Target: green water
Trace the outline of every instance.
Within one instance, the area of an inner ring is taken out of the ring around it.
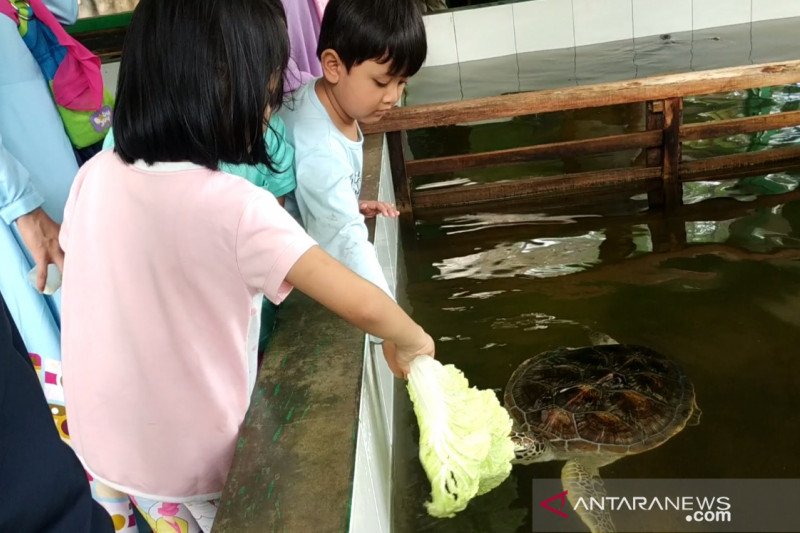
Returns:
[[[502,391],[513,370],[528,357],[558,347],[589,344],[585,327],[603,332],[622,342],[645,345],[678,361],[693,382],[703,415],[700,425],[688,428],[656,449],[621,460],[600,470],[605,478],[800,478],[797,439],[800,423],[800,193],[784,203],[769,200],[769,194],[793,191],[800,182],[800,172],[789,171],[743,179],[692,183],[685,187],[684,202],[699,203],[671,218],[646,211],[646,198],[634,197],[581,210],[497,209],[447,215],[427,214],[404,229],[402,247],[405,284],[399,297],[437,341],[437,358],[457,365],[475,386]],[[428,517],[423,506],[430,488],[416,457],[418,432],[405,394],[397,394],[394,478],[394,529],[398,532],[530,532],[531,484],[536,477],[560,477],[561,462],[515,467],[510,478],[497,489],[472,501],[468,509],[451,520]],[[501,123],[421,131],[408,139],[416,157],[489,150],[580,135],[603,135],[640,128],[642,116],[635,108],[622,108],[524,117]],[[800,88],[793,86],[686,100],[685,120],[691,122],[798,109]],[[479,183],[518,176],[637,164],[637,152],[602,157],[547,162],[434,176],[418,182],[424,187],[458,183]],[[684,145],[684,160],[798,143],[800,127]]]

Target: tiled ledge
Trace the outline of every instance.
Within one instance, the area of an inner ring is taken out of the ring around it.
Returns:
[[[512,93],[635,79],[672,73],[695,71],[798,59],[797,36],[800,31],[800,16],[690,31],[643,37],[594,45],[523,53],[464,63],[426,67],[411,79],[404,101],[405,106],[454,101]]]
[[[775,19],[800,16],[800,0],[531,0],[479,8],[449,11],[425,16],[429,51],[425,66],[434,66],[485,59],[513,54],[596,44],[674,32],[689,31]]]

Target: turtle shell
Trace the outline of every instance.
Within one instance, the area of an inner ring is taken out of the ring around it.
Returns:
[[[549,441],[556,451],[575,453],[636,453],[658,446],[683,428],[695,410],[695,395],[692,383],[675,362],[646,347],[621,344],[612,344],[571,349],[565,348],[542,353],[523,362],[512,375],[505,390],[505,404],[519,430]]]

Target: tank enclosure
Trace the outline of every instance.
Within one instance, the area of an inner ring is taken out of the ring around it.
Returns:
[[[342,418],[338,419],[337,434],[315,430],[306,430],[307,441],[300,437],[300,424],[287,424],[281,421],[292,412],[291,402],[269,401],[269,390],[275,390],[275,380],[283,371],[277,363],[278,359],[273,359],[273,378],[262,377],[265,385],[262,392],[267,399],[253,406],[242,435],[248,439],[234,465],[234,472],[226,494],[228,507],[221,510],[219,527],[231,531],[250,528],[267,527],[291,531],[302,528],[318,530],[339,530],[346,527],[351,531],[403,531],[432,530],[462,527],[468,531],[486,531],[494,519],[499,524],[507,523],[509,516],[499,517],[492,513],[495,507],[517,502],[511,522],[520,518],[519,502],[524,500],[524,492],[513,492],[505,485],[479,508],[480,513],[486,516],[486,520],[475,522],[475,515],[466,515],[458,521],[438,523],[428,520],[420,507],[427,493],[426,481],[419,477],[419,468],[416,464],[413,422],[409,422],[404,388],[396,382],[394,391],[380,356],[367,346],[362,371],[360,388],[352,397],[348,395],[346,404],[351,413],[358,413],[357,430]],[[406,295],[410,299],[414,314],[434,321],[440,319],[418,307],[423,303],[414,300],[418,290],[406,280],[419,280],[419,272],[404,272],[409,268],[430,269],[425,256],[419,264],[409,263],[403,256],[407,254],[420,261],[420,248],[424,248],[424,243],[416,242],[412,229],[404,232],[397,253],[397,264],[389,268],[400,276],[399,298],[403,301]],[[479,226],[483,223],[466,215],[473,207],[457,208],[455,213],[440,212],[442,217],[436,215],[437,210],[423,210],[416,231],[439,233],[443,217],[464,215],[466,219],[463,239],[454,237],[453,244],[458,250],[480,246],[469,228],[471,223]],[[409,147],[404,141],[393,143],[390,133],[383,151],[372,155],[373,161],[381,160],[381,196],[390,199],[391,193],[386,189],[396,189],[399,174],[396,154],[407,154]],[[634,232],[633,240],[645,249],[649,246],[659,250],[667,249],[670,242],[680,242],[682,235],[679,224],[672,224],[677,218],[660,216],[655,209],[652,219],[642,223],[654,237],[649,245],[641,244],[645,239]],[[787,79],[775,79],[771,84],[798,82],[795,63],[783,62],[789,66],[776,69],[773,65],[766,69],[779,76],[787,75]],[[703,212],[718,209],[706,204],[675,206],[679,212],[691,212],[695,218],[701,221],[713,216]],[[289,345],[298,335],[307,333],[294,330],[284,330],[277,335],[286,341],[287,345],[276,344],[277,351],[290,350]],[[610,248],[613,257],[616,241],[621,249],[629,248],[628,230],[622,230],[623,238],[610,238],[604,248]],[[461,362],[467,371],[467,375],[479,385],[497,387],[497,382],[482,381],[480,372],[470,376],[469,363]],[[612,200],[608,206],[619,207],[614,197],[628,198],[628,192],[623,189],[605,197]],[[540,323],[559,319],[533,316],[525,327],[536,327]],[[437,191],[436,175],[431,183],[427,182],[419,191]],[[340,496],[352,495],[352,500],[332,498],[332,486],[338,486]],[[451,244],[450,238],[437,241],[433,248],[445,249]],[[277,446],[285,451],[295,447],[307,454],[275,452],[272,448]],[[719,216],[736,216],[736,212],[727,212],[728,205],[719,207]],[[423,108],[426,118],[430,118],[441,106]],[[536,205],[535,214],[544,209],[529,197],[524,200],[524,205]],[[286,504],[299,498],[309,503],[299,508]],[[354,440],[347,440],[342,427],[356,431]],[[563,342],[578,343],[577,335],[572,330]],[[320,413],[316,422],[325,421],[330,424],[330,417],[337,415]],[[341,464],[335,468],[329,461],[342,461],[352,469],[340,470]],[[646,196],[633,199],[639,209],[647,203]],[[384,242],[393,250],[395,245],[391,237],[392,227]],[[721,76],[729,76],[729,80],[741,80],[742,76],[723,72]],[[798,118],[791,113],[788,119],[774,117],[768,120],[786,120],[790,123]],[[380,254],[390,258],[392,254],[382,252],[377,239],[382,238],[379,230],[376,240]],[[391,129],[391,119],[388,115],[380,126]],[[271,457],[282,456],[280,471]],[[333,413],[332,407],[322,402],[315,407],[328,407],[327,413]],[[508,111],[508,117],[518,115],[518,108]],[[543,224],[561,225],[544,217]],[[300,361],[290,375],[299,375]],[[415,105],[397,113],[413,112]],[[660,169],[657,180],[647,182],[661,184]],[[554,241],[567,238],[554,233]],[[761,80],[761,73],[751,72],[752,76]],[[516,527],[526,530],[523,519]],[[413,205],[413,191],[406,189]],[[612,208],[605,215],[620,214]],[[708,128],[731,127],[718,125],[702,126]],[[343,476],[337,480],[331,477],[337,472]],[[276,440],[274,436],[278,428],[283,428]],[[321,398],[332,396],[320,390]],[[430,153],[424,156],[428,158],[442,155]],[[415,161],[408,159],[408,166],[412,168]],[[424,294],[428,286],[423,284],[420,289]],[[432,293],[445,297],[430,286]],[[414,95],[413,81],[408,93]],[[287,315],[287,322],[293,321],[293,315]],[[297,438],[292,441],[291,432],[296,432]],[[497,531],[516,531],[513,527]],[[568,216],[574,216],[581,211],[574,211]],[[509,214],[510,220],[514,217],[518,212]],[[656,174],[647,174],[650,181]],[[236,493],[244,488],[247,494]],[[755,202],[770,202],[764,198]],[[479,301],[481,291],[475,291]],[[355,342],[364,345],[363,338]],[[268,441],[268,447],[258,448]],[[692,100],[686,107],[695,106]],[[702,155],[721,155],[713,152]],[[309,427],[315,420],[307,420]],[[313,405],[306,416],[314,411]],[[786,166],[785,160],[778,165]],[[762,67],[747,67],[756,70]],[[394,164],[390,159],[395,154]],[[457,302],[451,307],[460,307]],[[351,458],[356,462],[350,466]],[[459,65],[463,72],[465,65]],[[392,457],[399,452],[400,457]]]

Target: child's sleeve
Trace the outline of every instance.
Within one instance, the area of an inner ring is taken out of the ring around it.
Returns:
[[[304,225],[309,235],[317,241],[324,250],[357,274],[381,288],[386,294],[393,298],[376,255],[373,245],[369,240],[364,218],[359,211],[358,201],[351,182],[352,169],[348,165],[324,151],[317,149],[296,159],[297,186],[295,196]]]
[[[271,159],[279,171],[268,176],[267,190],[277,197],[283,196],[295,190],[296,186],[296,179],[294,163],[295,155],[294,149],[287,138],[285,123],[280,116],[273,114],[269,123],[269,127],[265,133],[265,138]]]
[[[29,173],[25,167],[4,147],[2,138],[0,135],[0,217],[7,225],[11,225],[15,220],[21,216],[29,213],[43,204],[44,200],[31,182]]]
[[[285,125],[282,119],[277,115],[273,115],[270,120],[269,126],[265,131],[264,136],[267,149],[276,171],[272,171],[269,167],[263,164],[253,165],[220,163],[220,169],[227,173],[241,177],[257,186],[270,192],[276,197],[280,197],[294,191],[296,184],[294,165],[294,149],[287,139]]]
[[[108,131],[104,139],[102,147],[103,150],[113,150],[115,146],[115,141],[113,131],[113,127],[108,129]]]
[[[259,191],[246,205],[238,225],[236,239],[236,254],[239,270],[246,284],[264,293],[269,300],[277,305],[291,292],[292,286],[285,281],[286,276],[293,265],[308,249],[316,244],[297,223],[277,202],[274,197],[263,191]]]
[[[78,0],[44,0],[44,4],[60,23],[64,25],[74,24],[77,19],[78,13]]]

